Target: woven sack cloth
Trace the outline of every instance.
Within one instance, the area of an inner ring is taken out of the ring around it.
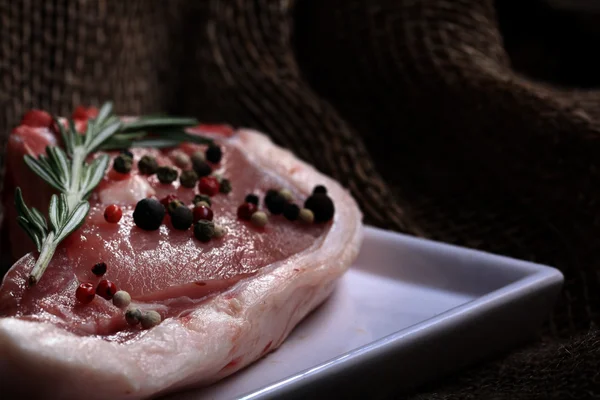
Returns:
[[[597,165],[599,92],[536,80],[515,70],[498,23],[499,11],[491,0],[423,1],[346,0],[163,1],[159,0],[97,1],[81,0],[0,1],[0,130],[3,140],[27,109],[37,107],[67,116],[77,104],[97,104],[112,98],[121,114],[161,112],[196,116],[206,122],[224,122],[258,128],[349,188],[360,203],[369,224],[429,238],[554,265],[566,274],[566,286],[538,341],[426,387],[416,388],[413,396],[425,398],[579,398],[598,395],[598,334],[594,327],[599,307]],[[353,395],[396,399],[393,381],[376,386],[367,382],[348,385]]]

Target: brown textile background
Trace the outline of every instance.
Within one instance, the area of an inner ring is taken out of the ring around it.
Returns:
[[[265,130],[277,141],[346,185],[359,201],[369,224],[557,266],[566,274],[565,290],[537,341],[447,378],[416,389],[413,398],[600,398],[598,313],[600,305],[599,207],[600,93],[583,85],[598,85],[592,60],[578,60],[581,70],[554,63],[575,46],[557,34],[550,43],[538,39],[545,29],[565,26],[550,23],[529,31],[524,42],[510,28],[500,31],[501,18],[541,23],[540,15],[524,16],[521,9],[499,8],[490,0],[296,0],[165,1],[159,0],[98,1],[80,0],[0,0],[0,131],[7,134],[27,109],[35,107],[66,115],[78,104],[96,104],[112,98],[119,112],[132,114],[162,111],[196,116],[207,122],[223,121]],[[395,399],[393,381],[375,385],[343,383],[351,394]]]

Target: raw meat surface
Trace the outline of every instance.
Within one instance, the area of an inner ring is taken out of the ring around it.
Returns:
[[[168,221],[157,231],[147,232],[134,226],[131,215],[136,201],[147,196],[163,197],[175,191],[188,205],[197,190],[161,184],[156,179],[139,176],[135,170],[128,178],[109,171],[91,198],[92,209],[85,224],[61,244],[46,273],[35,287],[26,289],[26,279],[35,261],[35,254],[24,254],[31,249],[30,240],[14,225],[14,213],[10,206],[15,184],[23,189],[26,203],[46,211],[51,190],[19,162],[24,152],[38,152],[55,139],[40,127],[41,132],[11,135],[5,201],[13,255],[23,255],[5,277],[0,288],[0,377],[0,385],[36,399],[51,390],[59,398],[142,398],[188,386],[204,385],[231,374],[278,347],[297,323],[329,296],[337,279],[355,258],[362,238],[361,214],[354,201],[340,185],[276,146],[258,132],[241,130],[232,135],[213,135],[224,148],[224,156],[216,171],[232,181],[233,191],[227,195],[219,194],[212,198],[215,222],[228,228],[223,238],[204,244],[194,238],[191,231],[176,231]],[[265,191],[273,186],[289,188],[300,206],[316,184],[324,184],[337,206],[333,222],[308,226],[273,215],[264,231],[236,219],[236,209],[247,193],[253,192],[262,198]],[[99,260],[108,264],[107,278],[131,293],[135,306],[158,311],[164,320],[149,331],[127,326],[121,309],[98,296],[88,306],[78,304],[73,293],[81,281],[99,281],[91,273],[90,268]],[[104,206],[113,203],[121,204],[124,215],[117,226],[103,220]],[[169,152],[152,150],[160,159],[161,164],[170,164]],[[189,154],[200,147],[187,144],[180,148]],[[84,373],[86,380],[74,382],[71,377]],[[148,150],[135,149],[136,161]],[[25,384],[33,376],[38,383],[35,387]]]

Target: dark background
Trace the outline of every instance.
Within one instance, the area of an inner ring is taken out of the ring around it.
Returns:
[[[66,116],[79,104],[98,104],[111,98],[121,114],[160,112],[196,116],[207,122],[226,122],[265,130],[278,142],[347,186],[359,202],[370,225],[557,266],[565,273],[566,286],[536,341],[442,380],[415,389],[410,398],[590,398],[599,396],[598,340],[600,215],[598,201],[599,117],[598,18],[592,11],[574,12],[555,9],[540,1],[496,2],[489,0],[297,0],[167,1],[0,0],[0,129],[7,135],[28,108],[40,108]],[[381,383],[370,379],[344,383],[336,388],[361,397],[398,398],[392,375]],[[400,372],[401,360],[389,360]]]

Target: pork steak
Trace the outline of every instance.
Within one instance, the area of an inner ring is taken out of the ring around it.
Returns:
[[[27,204],[46,211],[52,190],[23,164],[23,154],[38,155],[49,145],[56,145],[59,139],[47,128],[18,127],[9,137],[4,199],[5,214],[4,227],[9,234],[11,253],[18,258],[0,285],[0,387],[4,392],[25,398],[88,399],[129,399],[146,398],[186,387],[207,385],[231,374],[278,348],[297,324],[332,293],[335,283],[356,258],[362,239],[362,215],[355,201],[339,183],[324,175],[269,140],[264,134],[248,129],[238,130],[195,128],[188,131],[212,137],[223,148],[223,157],[214,170],[231,181],[233,190],[227,194],[218,194],[211,198],[214,222],[227,228],[224,237],[204,243],[196,239],[190,230],[175,230],[167,217],[157,231],[144,231],[134,224],[132,216],[137,201],[149,197],[162,198],[172,193],[188,205],[199,189],[182,187],[177,180],[170,184],[160,183],[154,174],[149,177],[138,172],[136,164],[143,155],[152,154],[160,163],[181,171],[175,162],[178,153],[190,154],[204,147],[187,143],[171,150],[133,149],[134,169],[126,176],[109,169],[90,198],[91,209],[85,223],[61,244],[39,284],[29,288],[26,282],[37,254],[30,240],[17,225],[13,194],[15,186],[20,186]],[[237,217],[236,210],[249,192],[262,199],[269,188],[288,188],[294,201],[301,205],[317,184],[325,186],[336,207],[333,219],[326,223],[304,224],[271,214],[267,225],[261,229]],[[93,264],[105,262],[108,270],[102,279],[109,279],[132,296],[132,306],[158,311],[163,321],[149,330],[127,324],[123,310],[98,296],[89,304],[79,304],[74,293],[81,282],[97,283],[99,278],[90,272]],[[124,213],[118,224],[105,222],[103,214],[108,204],[118,204]]]

